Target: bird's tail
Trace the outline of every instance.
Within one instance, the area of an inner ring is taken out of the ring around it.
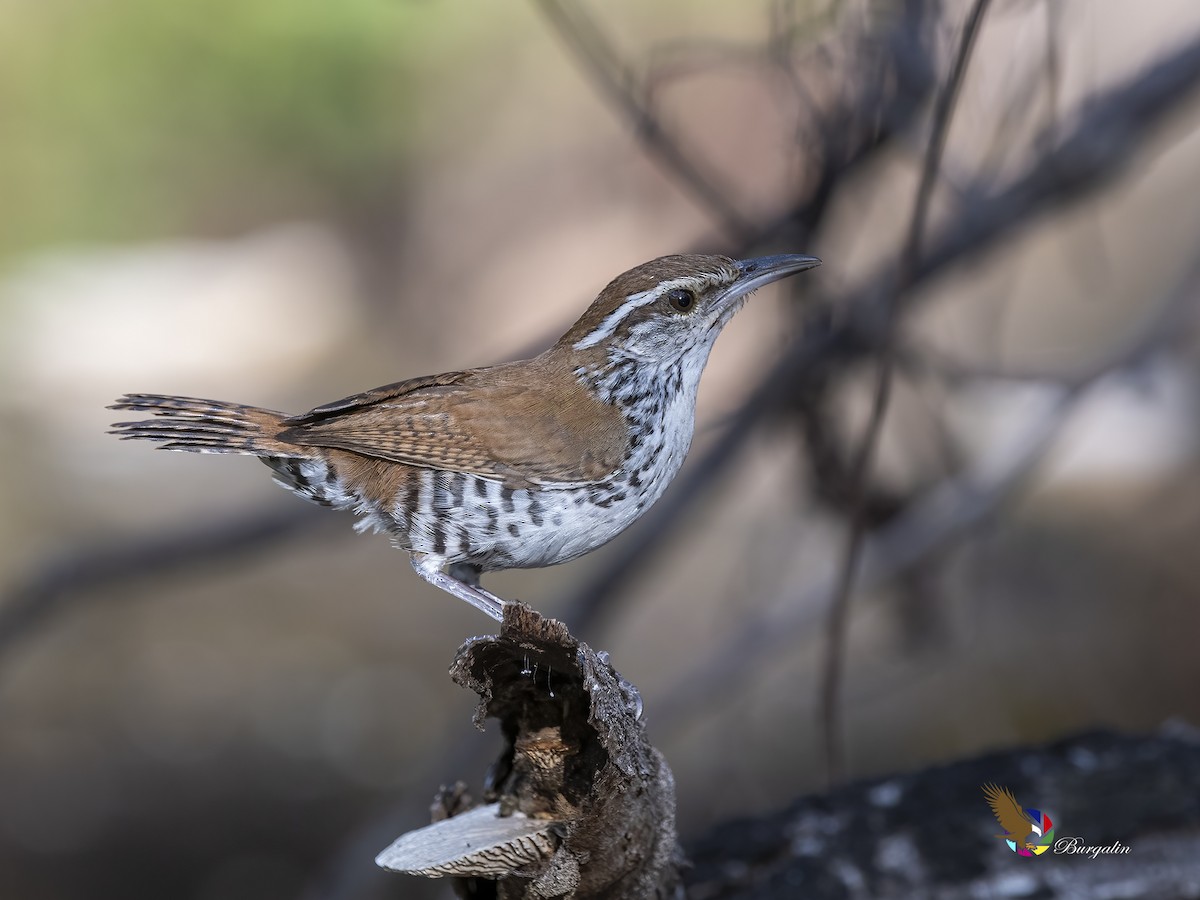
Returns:
[[[124,440],[137,439],[160,442],[160,449],[191,452],[247,454],[263,457],[304,455],[296,447],[276,438],[285,415],[278,412],[240,404],[176,396],[148,394],[126,394],[109,409],[152,414],[155,418],[113,424],[111,432]]]

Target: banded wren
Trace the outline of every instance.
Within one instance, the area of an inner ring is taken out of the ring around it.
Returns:
[[[715,255],[674,255],[652,260],[614,278],[554,347],[528,360],[407,380],[360,393],[295,416],[241,404],[153,394],[128,394],[110,408],[155,416],[112,426],[118,437],[159,442],[162,450],[255,455],[274,471],[274,481],[307,500],[360,514],[356,529],[386,531],[397,545],[411,553],[413,567],[424,579],[500,621],[504,601],[479,585],[483,571],[547,566],[575,559],[616,537],[656,501],[679,470],[691,442],[699,377],[719,333],[754,289],[820,264],[815,256],[779,255],[738,261]]]

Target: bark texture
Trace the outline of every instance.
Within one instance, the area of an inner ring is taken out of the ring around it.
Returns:
[[[519,898],[681,898],[680,873],[682,858],[676,840],[674,784],[670,769],[645,735],[641,699],[634,687],[620,677],[606,656],[575,640],[564,625],[519,604],[508,604],[499,636],[472,638],[462,645],[449,672],[456,682],[480,695],[475,721],[481,729],[488,718],[499,719],[505,746],[484,781],[482,804],[474,801],[460,784],[435,800],[433,825],[403,836],[377,859],[385,868],[416,874],[453,876],[460,896],[504,900]]]

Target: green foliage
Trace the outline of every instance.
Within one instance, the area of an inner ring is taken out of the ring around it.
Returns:
[[[38,244],[83,239],[120,239],[166,231],[233,228],[278,217],[351,208],[394,186],[403,163],[413,104],[409,63],[415,54],[427,54],[444,29],[427,8],[393,0],[12,0],[0,4],[0,229],[0,259]]]

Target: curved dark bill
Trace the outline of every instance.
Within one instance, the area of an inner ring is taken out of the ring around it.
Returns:
[[[796,254],[782,254],[734,261],[741,274],[728,288],[719,301],[720,313],[713,323],[714,328],[722,327],[740,307],[746,296],[765,285],[819,265],[821,261],[818,257]]]
[[[796,254],[781,254],[737,261],[736,264],[742,273],[735,285],[737,293],[742,294],[755,290],[764,285],[814,267],[821,265],[821,261],[818,257]]]

